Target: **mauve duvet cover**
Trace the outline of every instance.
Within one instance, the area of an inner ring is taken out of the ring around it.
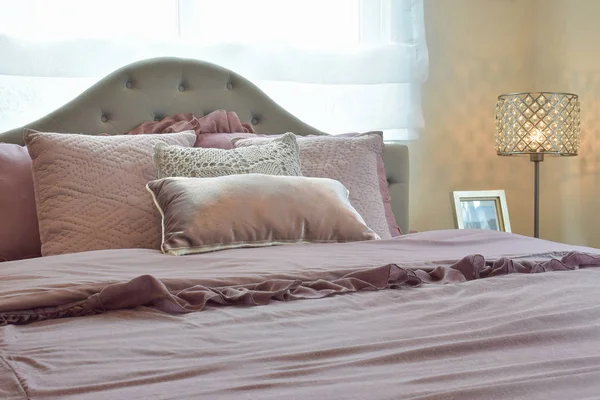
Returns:
[[[573,399],[594,398],[600,395],[600,267],[600,250],[559,244],[500,232],[451,230],[408,235],[390,240],[340,244],[284,246],[254,249],[239,249],[182,257],[167,256],[151,250],[107,250],[2,263],[0,275],[0,399],[238,399],[466,399]]]

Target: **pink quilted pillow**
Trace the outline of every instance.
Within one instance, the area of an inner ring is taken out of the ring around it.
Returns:
[[[353,207],[361,214],[367,225],[383,239],[400,235],[391,209],[390,200],[382,157],[383,147],[382,132],[369,132],[332,136],[310,136],[306,137],[298,136],[297,141],[299,145],[303,176],[312,177],[330,178],[341,182],[350,191],[350,201]],[[241,147],[260,144],[273,139],[262,137],[238,139],[233,140],[234,147]]]
[[[389,191],[385,166],[383,159],[383,151],[377,156],[377,168],[380,194],[381,194],[384,205],[385,215],[389,230],[392,237],[400,236],[402,233],[396,221],[391,205],[391,197]],[[380,134],[380,132],[370,132],[366,133],[349,133],[337,135],[339,137],[355,137],[366,134]],[[383,145],[383,137],[381,133],[382,147]]]
[[[173,145],[191,147],[196,139],[195,133],[191,131],[166,135],[135,135],[93,136],[77,134],[49,133],[26,131],[25,139],[33,164],[33,172],[43,256],[96,250],[127,248],[145,248],[160,249],[160,218],[145,187],[148,182],[157,178],[157,171],[152,158],[154,145],[160,141]]]
[[[25,147],[14,144],[0,143],[0,261],[10,261],[41,256],[40,241],[31,168],[31,159]]]

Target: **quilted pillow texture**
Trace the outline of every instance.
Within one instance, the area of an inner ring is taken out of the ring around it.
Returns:
[[[40,242],[36,209],[31,168],[31,160],[26,147],[14,144],[0,143],[0,262],[16,260],[41,256],[40,249]]]
[[[298,146],[295,135],[288,133],[261,146],[250,146],[238,149],[226,150],[211,148],[185,148],[159,143],[155,147],[154,161],[158,169],[159,178],[168,177],[216,177],[229,175],[254,173],[276,175],[302,176]]]
[[[160,249],[160,218],[146,189],[146,183],[157,178],[157,172],[152,159],[154,145],[160,141],[177,146],[192,146],[197,136],[192,131],[165,135],[103,136],[25,131],[25,139],[33,164],[33,176],[43,256],[107,249],[134,248]]]
[[[163,241],[161,249],[165,253],[180,255],[243,247],[256,247],[300,243],[325,243],[370,240],[378,238],[348,201],[348,191],[342,184],[332,179],[255,174],[225,176],[216,178],[190,178],[182,177],[166,178],[149,182],[147,186],[154,198],[156,205],[163,216]]]
[[[378,169],[381,163],[383,148],[382,132],[370,132],[351,136],[325,136],[297,137],[300,154],[302,175],[308,177],[330,178],[341,182],[349,191],[350,202],[365,220],[367,225],[383,239],[388,239],[392,237],[391,228],[388,224],[384,202],[384,198],[380,190],[380,180]],[[247,146],[263,145],[275,139],[265,138],[234,139],[234,147],[238,149]],[[387,198],[389,203],[389,191]]]

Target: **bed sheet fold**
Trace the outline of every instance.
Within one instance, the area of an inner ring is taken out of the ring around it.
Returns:
[[[274,300],[285,301],[304,299],[313,299],[368,290],[379,290],[427,284],[455,283],[515,273],[536,273],[573,270],[583,268],[600,266],[600,255],[571,251],[558,260],[557,253],[539,254],[512,259],[504,257],[489,262],[480,254],[466,256],[450,266],[439,266],[428,270],[417,268],[401,267],[396,264],[388,264],[378,267],[338,268],[333,272],[318,274],[299,274],[294,278],[264,275],[255,283],[241,283],[253,278],[232,276],[222,279],[220,286],[215,286],[201,278],[192,277],[176,279],[160,279],[151,275],[141,275],[127,281],[86,285],[84,291],[78,290],[78,285],[65,283],[61,289],[49,289],[14,297],[7,301],[0,301],[0,326],[24,324],[51,319],[89,316],[113,310],[122,310],[145,306],[152,307],[164,312],[176,314],[203,310],[208,303],[223,305],[265,305]],[[64,291],[78,294],[80,298],[60,303]],[[307,263],[306,268],[310,270],[311,265]]]

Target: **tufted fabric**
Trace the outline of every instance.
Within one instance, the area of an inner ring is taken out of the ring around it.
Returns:
[[[378,160],[382,151],[381,132],[351,137],[328,136],[304,138],[298,140],[302,165],[302,175],[309,177],[331,178],[340,182],[349,190],[349,201],[364,219],[367,225],[372,229],[383,239],[390,239],[391,235],[386,217],[384,205],[379,186],[378,167]],[[261,144],[267,145],[273,140],[268,138],[235,139],[234,144],[236,148]]]
[[[325,135],[320,131],[302,122],[273,101],[248,80],[229,70],[212,64],[196,60],[176,58],[157,58],[134,63],[115,71],[69,103],[44,117],[25,126],[0,134],[0,142],[23,144],[23,127],[48,132],[79,132],[85,134],[113,133],[126,133],[147,120],[160,120],[164,117],[180,113],[189,113],[202,116],[219,109],[236,112],[242,121],[251,124],[257,133],[278,134],[290,131],[298,135],[316,134]],[[394,214],[403,232],[408,232],[408,196],[409,168],[408,147],[395,143],[387,143],[383,152]]]
[[[260,247],[299,243],[335,243],[353,241],[373,240],[378,238],[348,201],[348,190],[336,180],[293,176],[278,176],[262,174],[227,175],[218,179],[212,178],[196,179],[179,177],[162,179],[149,182],[147,186],[153,195],[156,205],[163,216],[163,235],[162,252],[174,255],[181,255],[244,247]]]
[[[188,148],[168,145],[160,142],[155,145],[154,160],[160,178],[167,177],[197,177],[202,178],[251,173],[275,175],[302,176],[298,145],[294,134],[288,133],[263,146],[257,146],[228,150],[209,148]]]
[[[160,248],[160,215],[156,212],[151,197],[144,188],[147,182],[157,178],[157,172],[152,160],[153,146],[160,140],[173,145],[192,146],[196,138],[195,132],[186,132],[167,135],[103,136],[89,136],[77,134],[45,133],[27,131],[25,138],[33,164],[33,172],[43,256],[106,249],[131,248]]]

